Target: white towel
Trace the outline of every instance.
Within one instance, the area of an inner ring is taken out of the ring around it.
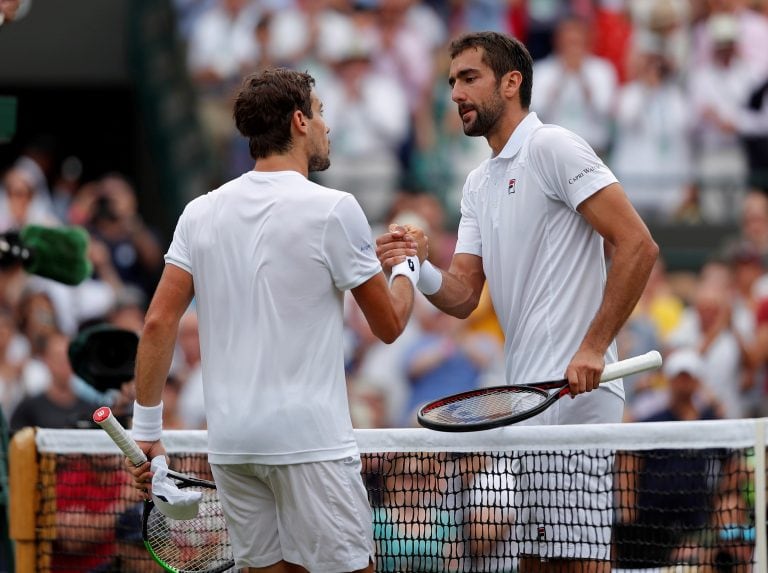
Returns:
[[[152,486],[152,497],[159,511],[171,519],[191,519],[197,515],[202,493],[194,490],[180,489],[168,476],[168,467],[166,457],[161,455],[152,459],[151,469],[153,473]]]

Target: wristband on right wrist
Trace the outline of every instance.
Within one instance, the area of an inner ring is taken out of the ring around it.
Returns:
[[[442,284],[443,276],[441,271],[432,265],[429,261],[425,260],[421,266],[419,278],[417,285],[418,290],[428,296],[437,293],[440,289]]]
[[[391,286],[396,276],[402,275],[407,277],[412,283],[414,290],[416,289],[420,274],[420,265],[418,257],[408,256],[406,260],[392,267],[389,283],[391,288]]]
[[[153,442],[161,439],[162,433],[162,422],[163,402],[155,406],[146,407],[141,405],[135,401],[134,404],[131,436],[136,441],[144,441]]]

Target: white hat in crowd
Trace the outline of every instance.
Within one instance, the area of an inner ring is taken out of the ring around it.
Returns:
[[[705,366],[700,355],[696,350],[689,348],[683,348],[673,352],[664,360],[663,372],[669,380],[683,373],[687,373],[696,378],[700,378],[703,374]]]

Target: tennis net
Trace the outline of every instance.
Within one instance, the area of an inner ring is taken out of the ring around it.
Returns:
[[[356,430],[373,515],[377,571],[470,572],[515,572],[523,554],[550,561],[562,557],[611,560],[613,571],[766,571],[765,490],[765,424],[762,420],[503,428],[480,433],[448,434],[419,429]],[[11,532],[17,543],[17,571],[155,571],[155,567],[141,545],[139,516],[121,454],[101,430],[41,430],[20,432],[11,444]],[[175,469],[210,479],[204,431],[168,431],[163,439]],[[590,482],[597,487],[597,493],[583,494]],[[555,525],[574,521],[583,527]]]

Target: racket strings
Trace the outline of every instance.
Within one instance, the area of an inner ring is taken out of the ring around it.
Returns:
[[[215,489],[205,488],[194,488],[203,492],[203,497],[200,503],[198,514],[195,518],[187,520],[177,520],[169,519],[154,506],[147,519],[146,542],[158,560],[178,571],[192,573],[208,573],[227,570],[233,563],[233,556],[229,541],[222,509],[218,500]]]
[[[532,389],[528,389],[521,387],[510,387],[491,391],[483,392],[437,406],[427,411],[423,412],[422,416],[437,423],[452,424],[464,424],[477,423],[514,416],[531,410],[542,404],[548,397],[546,393]]]

